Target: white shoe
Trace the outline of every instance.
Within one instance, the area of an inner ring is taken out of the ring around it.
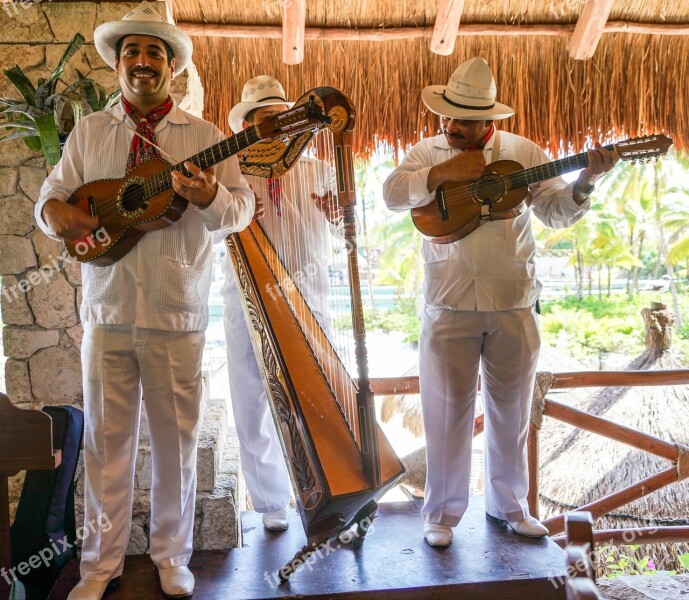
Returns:
[[[262,520],[265,528],[272,531],[283,531],[287,529],[289,525],[288,514],[289,516],[289,511],[287,507],[268,513],[263,513]]]
[[[177,599],[188,598],[192,596],[194,590],[195,580],[193,575],[187,566],[174,566],[167,568],[159,568],[158,571],[162,592],[168,598]]]
[[[537,538],[545,536],[549,534],[549,530],[540,522],[532,516],[528,516],[522,520],[510,521],[496,518],[491,515],[487,514],[488,520],[495,523],[502,523],[506,524],[517,534],[527,537]]]
[[[434,547],[447,547],[452,543],[453,537],[452,527],[439,524],[425,523],[423,529],[425,539],[428,544]]]
[[[81,579],[78,583],[72,590],[68,596],[67,600],[101,600],[107,589],[115,587],[121,582],[118,576],[109,582],[104,582]]]

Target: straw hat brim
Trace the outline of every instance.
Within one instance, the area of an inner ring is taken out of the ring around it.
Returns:
[[[432,85],[424,88],[421,93],[422,99],[427,108],[434,113],[444,117],[468,120],[498,120],[508,118],[514,114],[514,110],[510,107],[497,101],[492,108],[485,110],[477,110],[467,109],[455,106],[446,101],[443,96],[446,86],[440,85]]]
[[[193,45],[190,37],[184,32],[175,26],[167,23],[127,20],[103,23],[94,31],[94,41],[97,51],[103,59],[111,68],[115,69],[116,61],[115,47],[119,39],[128,35],[146,35],[156,37],[166,42],[173,51],[175,59],[175,70],[173,76],[177,76],[185,70],[190,63],[193,50]]]
[[[290,109],[294,104],[294,102],[290,102],[279,99],[270,99],[272,100],[258,101],[244,101],[237,104],[231,109],[228,117],[228,121],[233,133],[240,133],[243,129],[243,122],[247,114],[254,109],[265,106],[280,105],[286,105]]]

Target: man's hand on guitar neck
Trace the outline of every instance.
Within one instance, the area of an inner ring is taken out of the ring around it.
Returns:
[[[431,168],[428,175],[427,184],[427,188],[430,193],[443,184],[449,181],[456,182],[472,182],[478,179],[482,174],[485,168],[486,164],[482,151],[478,150],[470,150],[461,152],[447,161]]]
[[[586,168],[582,170],[575,184],[573,193],[575,202],[580,206],[586,200],[593,191],[595,182],[611,170],[620,159],[619,155],[615,152],[611,152],[596,142],[594,149],[587,151],[587,155],[589,164]]]
[[[98,219],[90,216],[75,206],[56,199],[50,199],[45,204],[42,210],[42,215],[43,219],[51,230],[59,237],[67,241],[73,242],[84,238],[90,235],[95,231],[99,224]]]
[[[215,171],[213,166],[203,172],[199,167],[188,161],[183,164],[189,172],[192,173],[192,177],[186,177],[181,173],[177,171],[172,171],[172,186],[175,192],[193,204],[202,209],[206,208],[214,201],[218,188],[218,184],[215,175]]]

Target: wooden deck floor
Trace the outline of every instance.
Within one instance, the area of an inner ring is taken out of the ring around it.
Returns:
[[[417,502],[382,504],[372,528],[361,547],[355,548],[334,543],[297,572],[287,584],[277,585],[277,572],[306,541],[297,513],[293,511],[289,530],[282,533],[266,532],[262,526],[260,515],[251,512],[243,515],[243,547],[227,551],[207,551],[194,553],[190,566],[196,577],[195,599],[211,600],[295,597],[348,599],[353,598],[431,598],[556,600],[565,598],[564,587],[554,585],[564,574],[563,552],[549,538],[534,540],[518,536],[503,527],[487,522],[484,517],[483,498],[473,498],[466,515],[455,531],[454,542],[448,549],[438,550],[425,543],[422,533],[421,504]],[[162,598],[155,570],[148,556],[129,556],[126,560],[121,586],[107,593],[104,600],[145,600]],[[78,578],[78,564],[74,561],[65,569],[48,600],[64,600]]]

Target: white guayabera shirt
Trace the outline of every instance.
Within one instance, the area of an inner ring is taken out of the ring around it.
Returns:
[[[312,192],[320,196],[336,190],[335,171],[329,163],[309,157],[301,157],[291,171],[281,178],[281,197],[278,207],[271,197],[268,180],[251,176],[247,178],[256,196],[262,199],[265,205],[265,215],[258,221],[310,308],[320,321],[328,312],[329,286],[327,264],[331,237],[334,227],[330,224],[311,196]],[[228,263],[226,280],[222,290],[226,303],[237,308],[241,307],[234,270]]]
[[[178,222],[164,229],[146,233],[134,248],[112,266],[98,267],[85,263],[82,267],[83,299],[80,313],[82,322],[100,324],[116,324],[175,331],[204,331],[208,322],[208,296],[211,278],[211,231],[222,230],[229,232],[242,230],[249,224],[254,211],[254,196],[240,172],[236,158],[232,157],[214,166],[219,185],[217,195],[209,207],[202,209],[190,204]],[[81,185],[98,179],[123,177],[135,126],[119,104],[112,109],[92,114],[78,123],[67,141],[62,158],[43,185],[35,212],[37,224],[50,237],[58,239],[41,217],[44,204],[50,198],[65,200]],[[155,129],[159,147],[179,162],[226,138],[214,125],[182,111],[175,105]]]
[[[463,239],[449,244],[437,244],[424,239],[422,250],[425,265],[424,296],[427,306],[472,311],[496,311],[527,307],[535,304],[542,286],[536,277],[534,260],[535,244],[531,226],[531,211],[549,228],[566,228],[581,219],[590,207],[589,200],[577,206],[573,198],[572,185],[558,177],[530,186],[531,208],[517,218],[485,222]],[[384,199],[389,209],[397,212],[427,205],[435,194],[427,189],[428,173],[432,167],[448,160],[462,151],[450,147],[444,135],[439,135],[421,141],[412,148],[398,168],[393,171],[384,183]],[[499,155],[493,160],[514,160],[528,169],[551,161],[536,144],[522,137],[501,131]],[[492,151],[496,136],[494,134],[483,149],[486,162],[493,162]]]

